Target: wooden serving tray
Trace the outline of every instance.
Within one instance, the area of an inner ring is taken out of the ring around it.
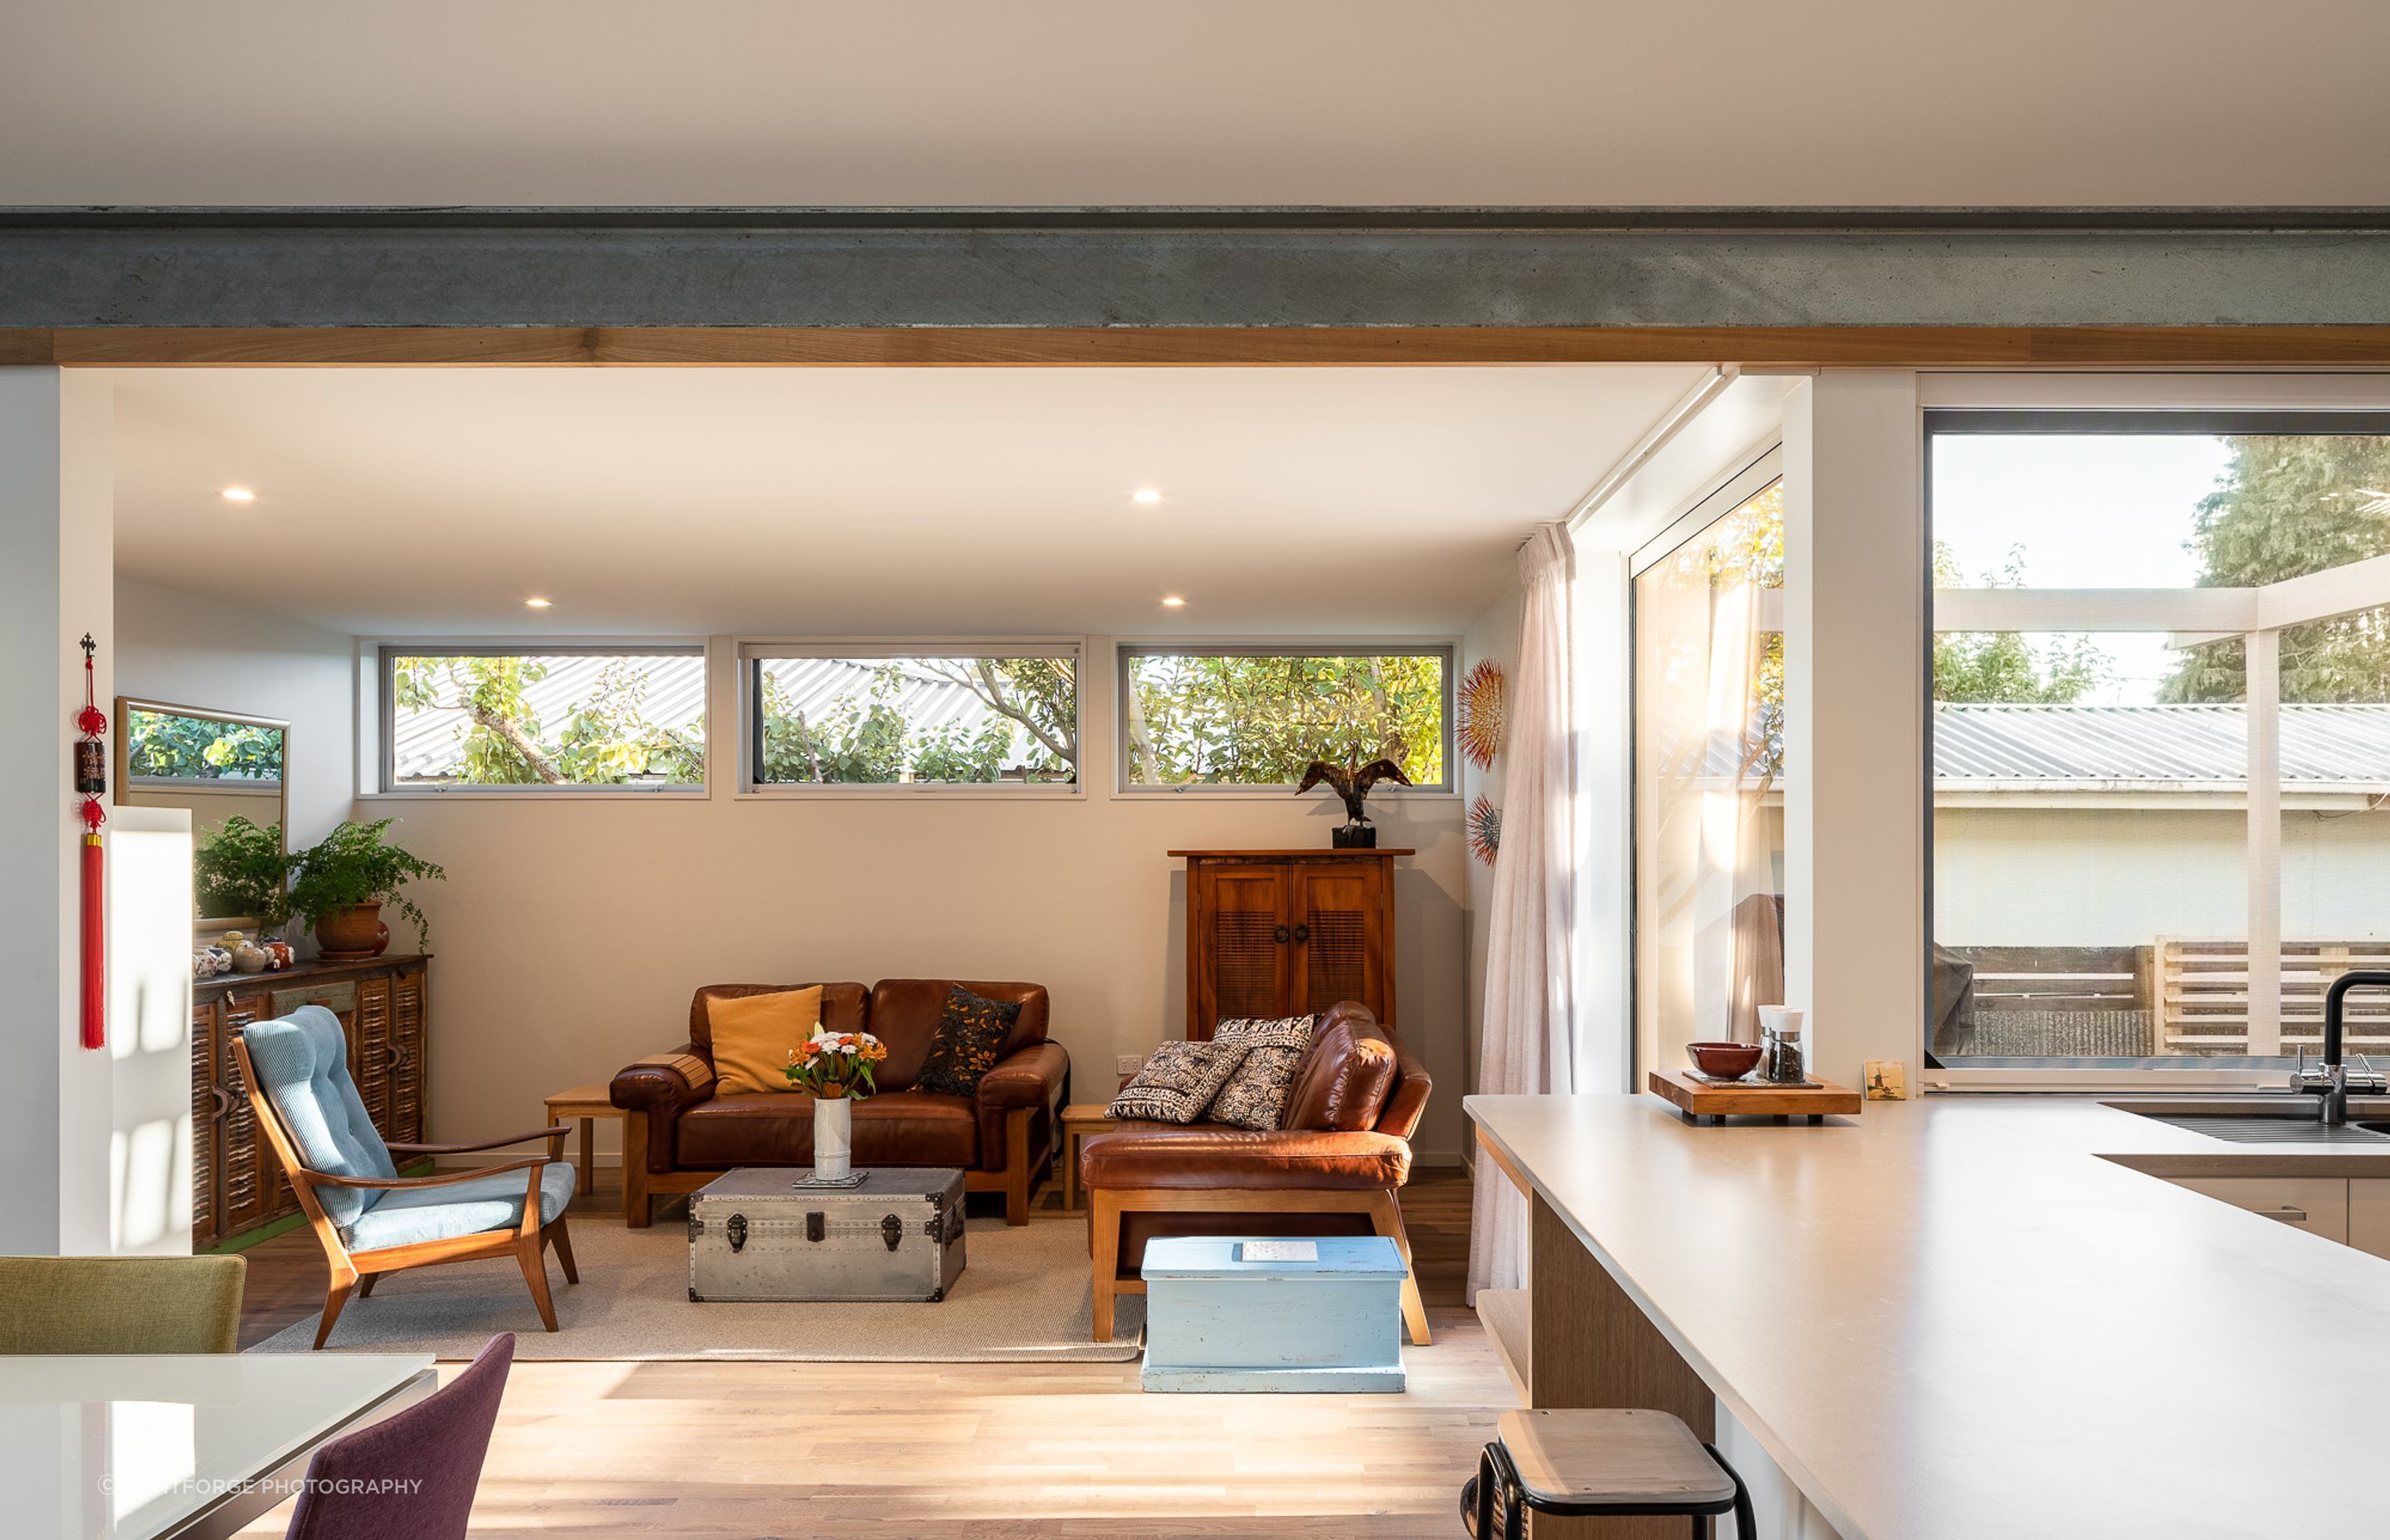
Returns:
[[[1699,1081],[1684,1071],[1651,1071],[1647,1089],[1669,1101],[1690,1123],[1721,1123],[1729,1115],[1773,1115],[1780,1123],[1800,1115],[1815,1125],[1831,1114],[1857,1115],[1863,1108],[1862,1093],[1821,1079],[1806,1085],[1774,1085],[1754,1081],[1719,1085]]]

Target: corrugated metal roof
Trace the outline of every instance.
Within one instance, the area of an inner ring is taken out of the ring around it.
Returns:
[[[2239,704],[2129,705],[2026,705],[1937,703],[1934,709],[1934,763],[1936,784],[1955,788],[1987,784],[2085,789],[2107,784],[2158,789],[2226,789],[2242,787],[2246,775],[2246,710]],[[2288,789],[2390,789],[2390,704],[2294,704],[2281,708],[2281,783]]]
[[[892,700],[917,728],[933,728],[956,722],[972,735],[995,714],[968,687],[926,672],[906,660],[804,657],[763,660],[764,668],[788,694],[794,708],[815,720],[842,699],[867,694],[876,671],[893,663],[904,680]],[[395,770],[400,781],[437,779],[452,769],[470,723],[461,709],[397,713],[392,734]],[[702,725],[705,704],[705,661],[700,656],[642,658],[648,680],[641,714],[655,726],[680,732]],[[523,699],[551,738],[598,687],[603,672],[619,660],[610,655],[558,655],[548,659],[546,677],[524,687]],[[1015,728],[1008,763],[1019,763],[1031,755],[1025,734]]]

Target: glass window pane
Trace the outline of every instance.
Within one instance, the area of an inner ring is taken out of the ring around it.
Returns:
[[[1446,782],[1447,651],[1434,650],[1267,655],[1236,650],[1124,651],[1124,780],[1134,787],[1295,786],[1315,759],[1355,764],[1390,758],[1415,787],[1442,788]]]
[[[754,660],[751,682],[756,727],[755,782],[781,785],[1002,784],[1069,786],[1077,782],[1077,661],[1072,656],[920,656],[898,657],[783,657]]]
[[[2281,634],[2281,1025],[2284,1047],[2320,1050],[2322,990],[2341,971],[2390,968],[2390,604],[2285,630]],[[2359,990],[2345,997],[2348,1052],[2390,1055],[2390,995]]]
[[[1783,661],[1780,610],[1783,527],[1781,484],[1775,482],[1637,576],[1634,588],[1638,1061],[1647,1067],[1681,1067],[1688,1041],[1759,1041],[1757,1007],[1783,1002]]]
[[[705,732],[704,659],[700,649],[668,651],[529,650],[515,653],[385,651],[384,662],[391,713],[389,787],[701,787]]]

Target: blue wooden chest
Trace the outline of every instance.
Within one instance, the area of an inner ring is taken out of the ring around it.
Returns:
[[[1176,1392],[1402,1392],[1404,1387],[1400,1290],[1407,1270],[1393,1240],[1381,1237],[1262,1238],[1159,1238],[1147,1244],[1142,1270],[1148,1298],[1143,1389]]]

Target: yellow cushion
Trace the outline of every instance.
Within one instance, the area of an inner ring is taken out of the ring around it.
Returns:
[[[793,1053],[811,1038],[820,1022],[822,988],[814,987],[734,998],[716,998],[707,1003],[718,1096],[760,1092],[790,1092],[793,1088],[783,1072]]]

